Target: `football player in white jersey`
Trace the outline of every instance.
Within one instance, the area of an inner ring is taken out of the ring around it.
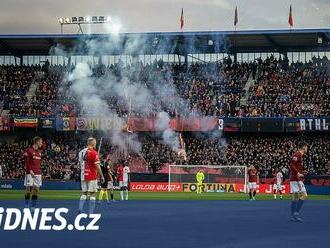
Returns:
[[[120,163],[117,169],[117,178],[118,176],[120,190],[121,200],[128,200],[128,188],[129,176],[130,170],[128,166],[126,165],[123,167],[122,163],[121,165]]]
[[[273,174],[273,188],[274,198],[276,201],[278,192],[279,193],[281,201],[283,199],[282,196],[282,192],[283,186],[282,188],[283,180],[283,172],[282,174],[281,170],[275,170]]]

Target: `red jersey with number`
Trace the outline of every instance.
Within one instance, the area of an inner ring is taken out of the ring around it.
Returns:
[[[98,175],[97,164],[101,163],[100,162],[98,152],[94,149],[90,148],[86,148],[82,150],[81,150],[79,154],[79,161],[81,169],[81,180],[89,181],[94,180],[96,180]]]
[[[30,174],[31,169],[35,175],[40,175],[42,174],[41,165],[41,150],[37,149],[37,150],[32,147],[28,147],[23,154],[25,162],[25,168],[26,174]]]
[[[249,169],[247,172],[247,173],[249,177],[249,182],[257,182],[258,171],[255,169]]]
[[[117,170],[117,175],[118,181],[122,182],[123,180],[123,165],[119,164]]]
[[[294,153],[291,159],[290,166],[290,181],[298,181],[302,179],[298,177],[298,173],[303,174],[303,155],[298,151]]]

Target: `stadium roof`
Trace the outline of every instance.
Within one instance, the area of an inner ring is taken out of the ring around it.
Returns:
[[[186,54],[209,53],[230,53],[253,52],[277,52],[330,51],[330,29],[303,29],[299,30],[264,30],[242,31],[180,32],[140,33],[124,33],[116,35],[102,34],[58,34],[0,35],[0,55],[13,55],[17,56],[30,55],[49,55],[50,51],[56,46],[60,47],[65,51],[73,55],[102,54],[106,55],[127,54]],[[103,46],[102,51],[90,49],[91,44],[95,44],[95,42],[102,42]]]

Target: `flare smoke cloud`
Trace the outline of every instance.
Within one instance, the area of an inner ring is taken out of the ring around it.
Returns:
[[[112,118],[123,127],[127,121],[127,111],[143,116],[153,115],[157,113],[156,129],[166,130],[162,133],[163,142],[174,149],[179,147],[179,143],[178,134],[169,127],[170,113],[182,116],[188,116],[192,112],[189,103],[186,99],[181,98],[173,82],[172,75],[166,69],[166,63],[161,66],[156,63],[142,70],[142,66],[138,61],[125,67],[120,63],[114,66],[111,70],[107,69],[100,63],[92,68],[90,64],[86,63],[77,63],[73,69],[68,71],[63,83],[63,89],[67,95],[71,94],[77,101],[81,114],[85,116],[92,116],[100,118]],[[52,53],[58,55],[90,54],[96,56],[107,55],[109,50],[115,50],[122,46],[122,40],[117,31],[108,35],[107,39],[84,39],[81,43],[77,44],[71,51],[64,51],[63,47],[57,46],[52,49]],[[112,143],[126,150],[129,149],[139,153],[142,145],[138,142],[137,135],[129,135],[123,132],[117,132],[104,130],[109,137]],[[141,35],[134,39],[130,39],[125,42],[124,49],[121,54],[134,54],[135,51],[146,50],[144,46],[150,46]],[[145,73],[143,80],[139,81],[139,77],[140,73]],[[103,72],[100,74],[95,71],[95,67]],[[161,50],[165,50],[164,47],[157,47]],[[162,46],[169,46],[169,44],[162,44]],[[118,113],[118,106],[122,109]],[[114,101],[117,106],[112,106]]]

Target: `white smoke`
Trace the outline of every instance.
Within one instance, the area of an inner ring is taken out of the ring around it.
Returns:
[[[179,142],[179,138],[178,133],[177,133],[170,128],[170,116],[165,112],[162,112],[158,113],[155,125],[156,130],[164,130],[162,133],[162,139],[163,143],[169,146],[174,150],[178,150],[179,148],[180,143]]]
[[[93,116],[101,118],[112,118],[123,127],[127,121],[127,116],[123,116],[118,114],[114,106],[108,104],[107,98],[112,97],[118,99],[123,107],[130,110],[134,113],[138,113],[142,116],[146,116],[157,113],[156,130],[162,130],[161,138],[164,144],[168,145],[173,149],[179,149],[179,140],[178,133],[171,129],[170,124],[170,112],[182,116],[189,116],[192,112],[190,105],[187,99],[182,98],[173,82],[172,76],[167,70],[165,64],[163,69],[159,68],[154,71],[149,68],[157,65],[150,65],[146,71],[147,85],[145,81],[141,81],[137,80],[140,70],[140,63],[133,63],[127,67],[117,64],[117,73],[121,73],[121,80],[118,81],[118,75],[108,70],[101,77],[93,75],[93,71],[90,65],[86,61],[75,65],[74,69],[68,73],[62,85],[68,85],[68,82],[73,82],[67,94],[73,93],[79,105],[82,116]],[[120,34],[116,32],[111,32],[106,38],[85,40],[75,46],[70,53],[65,52],[61,47],[56,47],[51,50],[55,54],[68,54],[68,56],[77,52],[83,52],[89,54],[102,55],[107,54],[111,51],[116,51],[124,45],[124,50],[120,52],[123,54],[133,54],[139,51],[147,50],[150,46],[142,36],[133,36],[124,41]],[[115,131],[103,130],[106,136],[108,136],[113,145],[117,146],[126,151],[131,150],[138,153],[142,150],[136,134],[128,134],[122,131]],[[165,50],[164,47],[158,47],[159,50]],[[109,30],[115,27],[109,25]],[[167,43],[160,46],[170,46]]]
[[[177,151],[178,150],[180,145],[179,140],[178,134],[174,131],[171,129],[167,129],[163,132],[162,136],[164,144],[165,144],[171,147],[172,149]]]

